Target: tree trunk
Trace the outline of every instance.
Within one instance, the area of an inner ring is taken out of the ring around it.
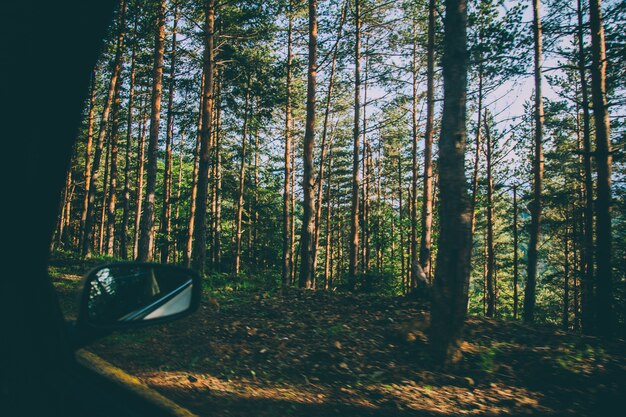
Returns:
[[[435,22],[436,0],[429,0],[428,32],[427,49],[427,106],[426,129],[424,141],[424,182],[421,223],[422,227],[422,231],[419,257],[419,261],[425,275],[431,278],[431,264],[430,266],[433,213],[433,183],[432,150],[434,131],[434,54]]]
[[[317,256],[319,245],[319,239],[321,226],[322,202],[324,174],[324,167],[327,154],[330,150],[331,144],[327,146],[328,128],[328,121],[330,113],[331,101],[334,84],[334,80],[338,51],[338,45],[342,36],[342,32],[346,14],[347,1],[342,8],[337,37],[335,44],[335,48],[333,52],[329,80],[329,84],[326,99],[324,117],[322,129],[322,133],[320,166],[318,176],[316,183],[317,189],[317,193],[315,219],[315,231],[313,255],[313,270],[315,271],[317,263]],[[325,289],[327,289],[328,278],[325,271]]]
[[[475,230],[476,210],[475,211],[478,195],[480,158],[482,142],[482,118],[483,96],[483,73],[482,62],[479,63],[478,76],[479,83],[478,90],[478,99],[477,120],[475,142],[475,154],[473,164],[473,168],[472,185],[470,205],[471,214],[470,225],[472,239],[469,245],[473,245],[473,238]]]
[[[328,172],[326,190],[326,225],[325,248],[325,257],[324,280],[324,290],[329,290],[330,286],[330,280],[332,264],[331,239],[331,235],[332,231],[331,226],[332,210],[331,197],[332,175],[332,159],[333,155],[332,142],[329,143],[328,158]]]
[[[493,196],[492,156],[492,140],[489,125],[487,119],[487,111],[485,111],[486,155],[487,185],[487,277],[487,306],[486,317],[494,317],[495,313],[495,291],[494,286],[495,264],[494,237],[494,219]]]
[[[448,0],[445,4],[446,11],[444,21],[444,48],[442,65],[443,73],[444,97],[440,139],[439,144],[439,213],[446,221],[441,223],[438,243],[437,266],[434,282],[429,337],[434,359],[438,363],[455,362],[460,358],[460,337],[467,311],[468,291],[468,270],[470,266],[470,208],[468,204],[464,160],[466,137],[466,128],[465,124],[468,58],[467,47],[467,13],[465,0]]]
[[[580,81],[581,105],[583,112],[583,133],[582,137],[583,147],[582,158],[583,162],[585,199],[584,211],[583,246],[581,260],[582,264],[581,295],[581,323],[583,332],[590,333],[594,325],[593,314],[594,261],[593,226],[593,185],[591,159],[590,118],[585,54],[584,50],[583,17],[583,11],[582,0],[577,0],[578,25],[577,29],[578,53],[578,68]]]
[[[615,322],[613,311],[612,276],[611,258],[612,244],[611,221],[611,185],[612,155],[610,133],[610,124],[606,91],[606,58],[604,32],[602,20],[601,0],[590,0],[591,52],[592,57],[591,76],[591,84],[594,120],[595,129],[597,182],[596,217],[596,260],[597,268],[595,308],[596,316],[595,324],[598,333],[605,336],[612,334]]]
[[[399,202],[399,227],[400,246],[399,248],[401,265],[402,287],[403,293],[406,292],[407,286],[407,277],[405,265],[405,255],[404,242],[405,242],[403,221],[403,195],[402,162],[401,153],[398,154],[397,169],[398,186]]]
[[[241,263],[241,251],[242,229],[242,225],[244,201],[245,173],[247,146],[247,134],[249,113],[250,89],[250,81],[248,81],[248,85],[246,91],[244,110],[243,130],[242,135],[241,162],[239,172],[239,181],[235,224],[235,259],[234,270],[235,274],[239,274]]]
[[[176,194],[175,200],[174,227],[173,233],[175,237],[173,243],[173,262],[178,263],[180,249],[179,232],[180,225],[179,225],[181,202],[181,197],[183,174],[183,158],[185,138],[185,131],[183,127],[180,132],[179,152],[178,161],[178,170]]]
[[[157,174],[158,142],[161,105],[164,49],[165,25],[165,16],[166,2],[162,0],[159,6],[155,31],[155,36],[151,106],[151,113],[146,172],[146,188],[145,203],[140,224],[140,232],[138,245],[137,262],[149,262],[153,259],[154,239],[155,197]]]
[[[518,290],[519,282],[519,270],[518,266],[519,262],[518,237],[518,213],[517,190],[517,184],[514,182],[513,189],[513,251],[514,249],[513,258],[513,311],[514,319],[517,320],[518,318],[519,294],[518,296],[519,288]]]
[[[359,243],[359,184],[360,180],[359,175],[359,158],[360,154],[359,150],[360,132],[360,91],[361,87],[360,70],[360,43],[361,31],[360,0],[355,0],[355,53],[354,57],[355,61],[355,80],[354,103],[353,153],[352,189],[351,204],[351,221],[348,283],[350,289],[354,290],[357,283],[357,276],[359,272],[359,259],[358,255]]]
[[[121,83],[117,83],[115,91],[114,98],[110,143],[111,152],[110,159],[109,188],[107,203],[107,248],[106,252],[108,256],[114,256],[115,236],[116,212],[117,200],[117,181],[119,141],[119,116],[121,104],[120,101],[120,91]]]
[[[315,228],[315,186],[313,157],[315,138],[315,113],[317,57],[317,37],[318,33],[317,12],[317,0],[309,0],[309,33],[308,56],[307,97],[305,132],[303,148],[303,218],[300,243],[301,257],[299,283],[299,287],[309,289],[313,288],[315,270],[314,269],[313,252]]]
[[[543,148],[543,133],[544,111],[543,107],[541,63],[542,55],[542,33],[540,13],[540,0],[533,0],[533,13],[534,63],[535,67],[534,74],[535,83],[534,116],[535,127],[534,138],[533,179],[533,197],[530,205],[531,219],[527,261],[527,275],[524,300],[524,322],[529,323],[534,322],[534,314],[536,298],[536,291],[538,252],[541,228],[542,204],[542,189],[544,165]]]
[[[418,105],[417,82],[417,39],[414,38],[412,44],[412,59],[411,64],[412,86],[412,102],[411,117],[412,121],[411,154],[412,163],[411,167],[411,188],[410,211],[411,222],[410,247],[410,287],[412,291],[418,287],[418,278],[420,275],[419,267],[420,268],[419,260],[417,231],[418,225],[417,203],[419,170],[418,165],[418,132],[417,109]],[[418,32],[415,19],[413,22],[413,33]]]
[[[291,184],[291,137],[290,133],[291,123],[291,93],[292,49],[292,35],[293,25],[292,8],[293,6],[291,0],[289,1],[288,18],[287,63],[286,95],[285,118],[284,176],[283,205],[283,242],[282,275],[282,288],[286,288],[290,283],[292,272],[292,255],[293,251],[291,235],[291,231],[290,200],[292,191]]]
[[[258,118],[255,124],[255,143],[254,166],[254,195],[252,211],[253,228],[252,229],[253,244],[250,253],[253,264],[258,267],[258,252],[257,247],[259,244],[258,236],[259,222],[259,213],[258,209],[259,205],[259,189],[260,185],[259,170],[259,138],[260,110],[260,98],[258,95],[256,102],[257,102],[256,109]]]
[[[128,260],[128,232],[130,216],[130,173],[132,146],[132,131],[135,88],[136,56],[137,30],[137,19],[135,19],[133,34],[133,45],[131,55],[130,84],[129,87],[128,113],[126,139],[124,180],[123,203],[123,209],[122,220],[119,233],[120,235],[120,255],[123,260]]]
[[[111,77],[108,92],[103,111],[97,140],[89,178],[89,184],[87,192],[87,204],[84,210],[84,229],[81,252],[84,257],[91,257],[92,243],[93,236],[92,229],[94,222],[93,214],[96,195],[95,187],[100,175],[100,166],[103,149],[109,121],[109,117],[114,98],[115,89],[122,69],[123,47],[125,32],[126,0],[120,0],[118,24],[118,33],[115,58],[114,59],[114,68]]]
[[[143,204],[144,179],[145,157],[145,143],[147,128],[147,105],[146,100],[142,100],[141,111],[141,123],[137,154],[138,154],[136,186],[136,207],[134,225],[133,257],[133,258],[137,258],[139,238],[140,222]]]
[[[89,193],[91,182],[92,157],[93,135],[93,131],[95,107],[96,87],[97,68],[94,68],[92,74],[90,100],[88,117],[87,138],[85,152],[84,183],[84,193],[81,214],[79,236],[79,245],[81,252],[84,256],[84,248],[83,244],[87,231],[86,227],[89,208]]]
[[[291,275],[290,279],[291,285],[295,285],[295,278],[297,266],[296,246],[295,241],[296,237],[295,228],[295,185],[296,187],[295,179],[296,157],[296,149],[293,145],[291,148],[292,153],[291,156],[291,170],[290,175],[291,189],[292,191],[290,197],[290,214],[291,218],[290,245],[291,254],[290,259],[290,267]]]
[[[362,205],[361,214],[362,240],[361,238],[362,252],[361,261],[363,273],[366,274],[369,272],[369,253],[370,239],[369,216],[370,205],[369,198],[369,189],[370,185],[368,152],[369,146],[367,139],[367,95],[369,71],[369,60],[367,54],[369,35],[365,39],[364,49],[365,63],[365,72],[363,84],[363,101],[362,134]]]
[[[214,193],[214,202],[215,206],[214,217],[213,251],[214,257],[214,265],[218,271],[221,270],[221,206],[222,184],[222,166],[221,143],[221,79],[218,74],[218,79],[216,89],[216,109],[215,113],[216,117],[215,128],[216,128],[215,137],[215,148],[214,152],[215,156]]]
[[[105,160],[103,184],[103,188],[102,199],[100,209],[100,217],[98,225],[98,235],[97,252],[102,255],[105,236],[105,217],[107,210],[110,165],[111,146],[110,145],[111,139],[110,137],[106,140],[105,149]]]
[[[565,331],[569,329],[569,306],[570,302],[569,295],[569,285],[570,265],[569,261],[570,253],[570,248],[568,228],[569,228],[569,220],[566,214],[565,222],[564,239],[564,274],[563,297],[563,302],[562,325]]]
[[[171,232],[171,215],[172,173],[172,148],[174,125],[174,116],[173,107],[175,91],[176,61],[177,34],[178,14],[178,7],[175,2],[174,9],[172,36],[172,42],[170,54],[170,62],[169,85],[167,111],[165,156],[163,182],[163,204],[161,214],[160,234],[161,239],[160,252],[160,259],[162,263],[167,263],[169,259]]]
[[[211,150],[210,146],[212,123],[214,60],[214,42],[215,0],[207,0],[205,7],[205,21],[204,36],[205,46],[203,54],[203,68],[204,80],[202,106],[202,128],[200,134],[200,146],[196,203],[196,209],[194,217],[192,263],[192,267],[201,274],[205,272],[206,260],[206,251],[207,205],[210,157]]]
[[[184,256],[184,262],[187,267],[191,267],[192,253],[192,245],[194,234],[194,229],[196,213],[197,194],[198,190],[199,161],[202,141],[201,135],[204,104],[204,94],[205,76],[203,72],[201,79],[199,115],[198,119],[196,145],[194,151],[194,156],[192,178],[192,185],[190,199],[190,210]]]

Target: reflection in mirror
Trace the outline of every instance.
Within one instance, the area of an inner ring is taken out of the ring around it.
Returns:
[[[191,305],[193,281],[192,276],[181,269],[169,268],[154,264],[134,264],[109,265],[95,271],[88,283],[88,296],[87,311],[88,319],[92,324],[101,325],[110,325],[116,323],[158,319],[181,313],[189,309]]]

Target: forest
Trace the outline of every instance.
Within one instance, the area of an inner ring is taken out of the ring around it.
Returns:
[[[626,141],[626,3],[618,0],[446,0],[274,0],[121,0],[92,80],[66,181],[53,242],[53,254],[78,259],[118,259],[182,264],[199,271],[211,287],[230,286],[270,291],[295,287],[323,292],[399,296],[432,301],[430,343],[454,346],[466,315],[533,323],[580,334],[623,338],[626,334],[626,169],[623,158]],[[444,350],[448,361],[455,350]]]

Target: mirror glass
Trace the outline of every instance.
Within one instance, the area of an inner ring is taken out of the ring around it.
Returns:
[[[192,301],[193,277],[191,272],[181,268],[175,268],[157,264],[130,264],[108,265],[96,270],[91,273],[87,282],[87,316],[90,323],[97,325],[112,325],[127,322],[145,321],[163,318],[184,312],[190,308]]]

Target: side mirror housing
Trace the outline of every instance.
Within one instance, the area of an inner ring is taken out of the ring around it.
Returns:
[[[74,345],[78,347],[115,330],[140,327],[175,320],[190,314],[196,310],[200,302],[201,284],[199,275],[190,269],[165,264],[128,262],[105,264],[90,271],[84,278],[79,313],[73,332]]]

